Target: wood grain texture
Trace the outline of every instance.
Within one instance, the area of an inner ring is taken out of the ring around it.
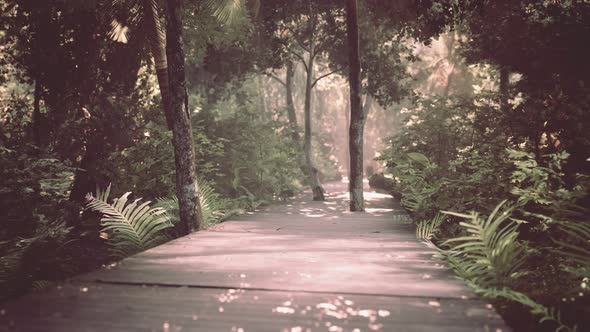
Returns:
[[[504,331],[508,330],[499,316],[464,286],[443,263],[432,257],[434,251],[415,239],[413,227],[395,216],[403,216],[403,212],[389,196],[366,192],[366,213],[349,213],[345,184],[329,184],[327,202],[310,202],[308,197],[300,197],[287,204],[272,206],[252,214],[247,214],[204,231],[181,238],[124,260],[115,266],[78,277],[52,290],[30,294],[3,307],[0,316],[0,331],[333,331]]]

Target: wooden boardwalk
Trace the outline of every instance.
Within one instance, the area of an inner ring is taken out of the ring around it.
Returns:
[[[413,226],[403,222],[404,212],[391,197],[370,192],[366,193],[367,213],[347,213],[346,184],[331,184],[326,187],[329,193],[327,202],[309,202],[307,197],[296,199],[289,204],[272,206],[256,213],[244,215],[211,228],[176,240],[127,259],[112,267],[78,277],[50,290],[30,294],[15,302],[4,305],[0,311],[0,331],[234,331],[291,331],[507,331],[505,324],[490,306],[478,299],[440,262],[432,257],[433,251],[415,239]]]

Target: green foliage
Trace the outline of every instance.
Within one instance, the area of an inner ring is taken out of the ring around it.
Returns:
[[[521,271],[526,259],[526,246],[518,240],[518,225],[510,220],[511,208],[503,208],[507,201],[502,201],[487,218],[480,217],[478,213],[465,214],[442,211],[448,215],[453,215],[469,221],[459,223],[469,235],[446,240],[443,244],[451,247],[447,254],[453,256],[451,260],[452,264],[457,270],[461,271],[460,275],[465,279],[469,280],[480,286],[507,286],[515,279],[526,273]]]
[[[536,159],[533,154],[521,151],[508,150],[509,157],[516,167],[511,177],[513,185],[511,192],[517,199],[517,203],[520,207],[520,211],[531,223],[530,227],[538,231],[546,231],[553,223],[566,221],[577,222],[587,222],[589,210],[584,207],[583,201],[587,197],[589,185],[588,176],[577,174],[575,178],[575,184],[571,185],[566,184],[566,178],[563,172],[564,164],[568,161],[569,154],[564,152],[549,154]]]
[[[216,103],[212,105],[203,105],[203,110],[197,116],[207,123],[205,127],[206,134],[224,140],[223,155],[213,159],[218,166],[218,170],[214,176],[207,178],[215,181],[217,191],[223,195],[238,198],[271,200],[280,196],[280,193],[286,190],[297,190],[299,186],[297,179],[303,178],[299,169],[298,162],[301,153],[288,137],[284,137],[281,133],[286,132],[287,124],[275,120],[273,112],[269,110],[261,109],[257,102],[258,98],[257,85],[253,79],[242,84],[229,85],[225,91],[226,95]]]
[[[38,222],[34,234],[24,237],[20,237],[13,240],[0,242],[0,250],[3,254],[0,258],[0,299],[16,295],[30,287],[35,287],[50,280],[60,279],[63,274],[80,271],[70,252],[72,248],[71,243],[76,240],[71,239],[72,228],[65,226],[63,222],[50,222],[43,220]]]
[[[421,240],[426,240],[424,241],[430,242],[434,240],[437,236],[440,231],[440,226],[445,220],[445,216],[439,213],[431,220],[425,220],[417,223],[416,233],[416,237]]]
[[[145,124],[139,128],[137,140],[134,145],[112,154],[109,158],[112,162],[110,178],[116,180],[120,187],[128,188],[138,195],[151,198],[172,196],[175,192],[175,173],[174,154],[172,142],[172,133],[166,129],[162,115],[158,114],[161,110],[151,109]],[[219,171],[215,160],[223,155],[224,144],[222,140],[215,139],[204,134],[202,124],[193,123],[193,136],[194,140],[198,174],[202,177],[208,178],[213,176]]]
[[[23,146],[16,150],[0,147],[0,204],[0,222],[2,226],[0,232],[0,241],[13,239],[17,237],[28,237],[32,235],[39,224],[45,220],[54,220],[63,217],[64,208],[68,205],[69,188],[72,182],[74,169],[66,163],[60,161],[53,155],[47,155],[32,146]]]
[[[415,217],[419,219],[433,217],[428,214],[422,214],[421,211],[432,211],[437,204],[437,199],[445,199],[438,195],[446,184],[446,179],[438,177],[438,169],[437,165],[432,164],[428,158],[422,154],[418,153],[409,153],[407,159],[396,160],[392,173],[396,182],[396,186],[403,194],[401,204],[409,210],[415,213]]]
[[[568,173],[570,157],[566,151],[553,152],[548,146],[540,145],[526,137],[518,137],[516,130],[508,118],[499,111],[494,95],[480,94],[469,100],[445,99],[436,98],[419,102],[416,108],[405,111],[408,121],[399,135],[390,139],[390,145],[380,159],[385,160],[403,204],[418,222],[417,237],[442,250],[443,255],[459,276],[466,280],[477,292],[493,298],[505,298],[528,307],[532,315],[541,317],[545,326],[556,326],[564,330],[580,321],[578,317],[584,316],[589,304],[581,294],[587,294],[587,284],[582,281],[590,276],[590,257],[588,217],[589,181],[586,175]],[[446,211],[446,221],[441,223],[436,214],[442,211]],[[498,198],[510,198],[498,206]]]
[[[214,189],[211,185],[202,179],[199,179],[199,188],[201,209],[203,217],[202,229],[205,229],[212,225],[217,223],[238,212],[231,208],[232,202],[229,200],[222,198]],[[164,209],[169,217],[172,224],[177,224],[179,221],[179,213],[178,200],[176,196],[166,198],[158,198],[155,207]]]
[[[574,332],[577,330],[564,324],[561,320],[561,315],[556,309],[547,307],[535,301],[521,292],[518,292],[508,288],[482,288],[471,284],[472,288],[480,295],[484,297],[493,299],[502,297],[521,304],[529,308],[532,315],[539,316],[539,323],[548,322],[553,322],[557,324],[555,331],[570,331]]]
[[[108,200],[110,189],[110,184],[105,191],[97,189],[96,198],[90,194],[87,195],[87,208],[102,214],[101,223],[103,227],[102,232],[107,233],[107,239],[111,247],[111,252],[114,257],[122,258],[145,250],[164,242],[169,239],[161,233],[162,231],[173,226],[170,222],[165,210],[161,208],[151,208],[148,201],[140,204],[141,199],[137,199],[128,204],[128,198],[131,193],[129,192],[118,198],[114,199],[113,203],[109,203]]]
[[[517,196],[519,204],[524,205],[530,202],[542,205],[549,205],[553,203],[553,197],[550,195],[555,191],[556,187],[563,187],[563,181],[562,162],[566,160],[570,155],[566,152],[562,152],[546,156],[548,162],[546,167],[540,166],[532,153],[509,149],[507,154],[517,168],[512,174],[511,181],[515,186],[510,192]]]
[[[585,269],[590,277],[590,222],[558,221],[557,229],[565,235],[560,238],[553,238],[554,242],[558,246],[557,251],[559,253],[571,263],[573,263]]]
[[[495,105],[486,94],[470,100],[436,98],[432,100],[422,99],[415,108],[403,110],[407,121],[400,134],[389,139],[390,146],[384,151],[379,159],[384,160],[395,181],[397,190],[402,196],[402,204],[412,212],[416,220],[426,220],[434,217],[439,210],[467,211],[476,209],[488,212],[494,208],[496,199],[507,195],[509,190],[507,182],[513,166],[503,158],[497,157],[504,154],[503,148],[508,146],[505,134],[502,129],[493,128],[499,122],[503,122]]]

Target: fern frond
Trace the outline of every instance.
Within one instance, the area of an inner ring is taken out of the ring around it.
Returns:
[[[163,230],[173,226],[170,222],[165,210],[161,208],[151,208],[149,201],[140,204],[141,199],[137,199],[127,205],[128,199],[131,193],[129,192],[114,200],[112,204],[108,204],[108,196],[110,192],[110,184],[106,191],[97,190],[96,197],[88,194],[86,198],[87,202],[87,208],[102,214],[101,223],[103,227],[102,232],[106,232],[110,235],[108,239],[111,249],[111,253],[116,257],[122,257],[131,255],[149,248],[164,242],[166,238],[162,233]]]
[[[507,201],[502,201],[486,219],[479,217],[478,213],[473,212],[469,215],[443,211],[445,214],[457,216],[467,219],[469,221],[459,223],[470,235],[449,239],[443,243],[452,247],[448,255],[453,258],[452,266],[459,271],[463,278],[470,280],[481,286],[503,285],[511,279],[517,278],[525,274],[521,269],[526,259],[526,246],[518,241],[518,225],[509,219],[512,208],[502,209]]]
[[[437,215],[431,220],[426,220],[418,223],[416,231],[416,237],[421,240],[429,241],[429,242],[435,238],[437,233],[439,232],[440,226],[445,220],[445,216],[437,212]]]
[[[202,227],[205,228],[220,221],[221,218],[225,216],[225,214],[221,212],[224,207],[220,195],[215,192],[214,188],[203,179],[198,179],[199,187],[199,198],[201,206],[201,210],[204,221]],[[168,198],[158,198],[155,206],[165,210],[171,220],[175,221],[179,220],[178,212],[179,210],[177,197],[175,196]]]

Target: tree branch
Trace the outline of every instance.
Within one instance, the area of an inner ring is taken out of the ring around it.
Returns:
[[[275,80],[284,86],[286,86],[286,83],[277,76],[270,73],[265,73],[263,74]]]
[[[304,43],[295,31],[289,27],[286,27],[287,31],[289,31],[292,37],[297,43],[304,51],[309,52],[309,49]]]
[[[294,51],[287,45],[285,45],[288,51],[297,57],[301,62],[304,66],[307,72],[308,69],[308,66],[305,60],[302,55]]]
[[[334,70],[320,76],[314,80],[311,86],[313,88],[317,83],[319,81],[324,78],[342,70],[344,68],[339,68],[335,70]]]

